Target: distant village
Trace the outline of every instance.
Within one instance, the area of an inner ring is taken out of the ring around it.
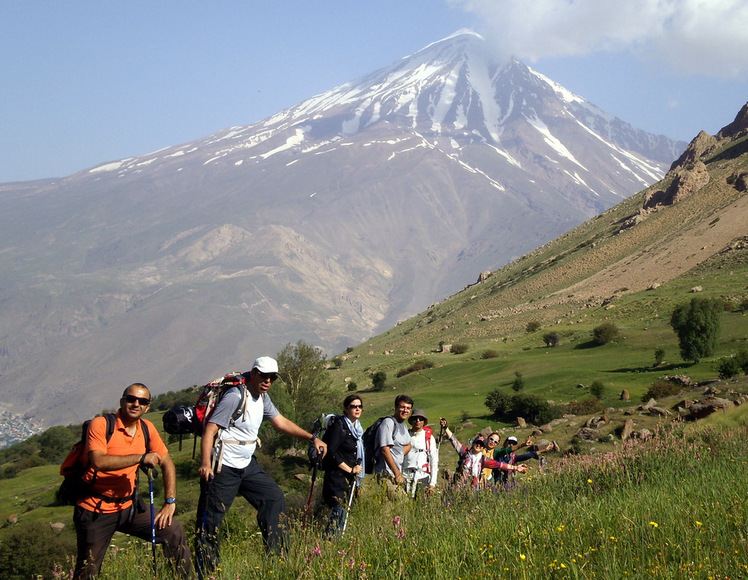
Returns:
[[[40,422],[29,418],[14,414],[4,409],[0,409],[0,449],[24,440],[45,430]]]

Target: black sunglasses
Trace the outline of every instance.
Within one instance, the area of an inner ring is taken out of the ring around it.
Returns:
[[[149,398],[143,397],[139,397],[132,395],[124,395],[124,399],[129,403],[133,403],[138,402],[142,406],[146,406],[150,405],[151,401]]]
[[[278,375],[275,373],[265,373],[258,370],[257,372],[260,378],[264,381],[269,379],[272,383],[273,382],[278,379]]]
[[[351,404],[347,406],[349,407],[347,408],[354,409],[363,409],[363,405],[361,404]]]

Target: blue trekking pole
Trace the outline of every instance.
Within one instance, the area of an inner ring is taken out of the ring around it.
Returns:
[[[154,467],[146,467],[145,469],[148,476],[149,484],[150,507],[151,529],[152,559],[152,566],[154,578],[156,578],[157,571],[156,554],[156,540],[155,519],[154,496],[154,486],[153,482],[155,478],[157,478],[158,473]]]

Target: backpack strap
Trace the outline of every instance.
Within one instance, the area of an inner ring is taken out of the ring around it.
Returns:
[[[135,484],[133,494],[124,498],[119,498],[98,493],[92,490],[99,470],[94,469],[92,479],[90,483],[90,496],[100,500],[98,505],[100,506],[102,502],[119,504],[132,500],[134,505],[139,482],[139,468],[136,472]],[[104,416],[106,420],[106,438],[107,444],[111,439],[114,432],[116,421],[116,414],[107,412]],[[142,417],[139,422],[144,437],[145,449],[146,454],[151,453],[151,441],[149,428]]]

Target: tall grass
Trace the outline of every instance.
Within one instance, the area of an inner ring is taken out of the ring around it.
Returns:
[[[264,558],[252,513],[232,508],[222,549],[223,560],[218,578],[388,579],[423,578],[451,580],[463,578],[735,578],[748,576],[745,499],[748,477],[747,426],[692,428],[677,425],[661,429],[649,440],[620,444],[613,452],[596,456],[574,456],[564,459],[516,478],[517,486],[511,491],[442,490],[432,498],[415,501],[390,492],[370,481],[353,507],[345,537],[333,542],[321,540],[322,516],[302,531],[300,514],[290,522],[293,548],[284,560]],[[150,554],[147,544],[113,554],[104,568],[103,578],[142,578],[150,573]]]

